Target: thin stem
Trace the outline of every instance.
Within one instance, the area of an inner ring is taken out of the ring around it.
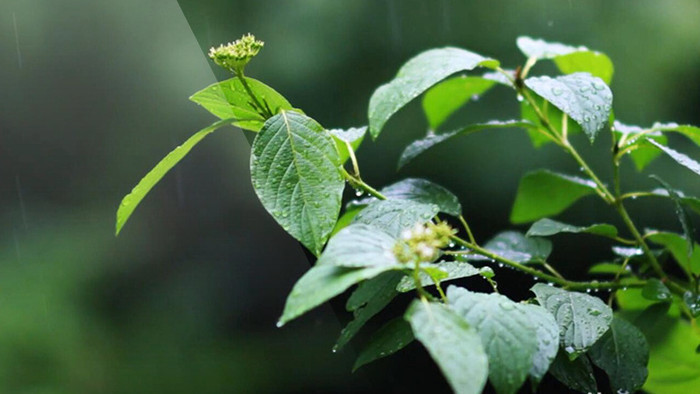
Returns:
[[[551,273],[557,277],[563,280],[566,280],[560,273],[549,264],[545,261],[542,261],[542,265]]]
[[[385,200],[388,198],[362,180],[357,178],[350,174],[343,168],[341,166],[340,172],[351,185],[360,189],[372,196],[377,198],[381,200]]]
[[[271,117],[272,115],[268,109],[262,106],[248,84],[245,77],[243,72],[243,68],[239,68],[235,73],[237,77],[252,100],[254,105],[258,110],[261,114],[267,118]]]
[[[441,298],[444,303],[448,303],[448,301],[447,297],[442,288],[439,280],[437,280],[431,277],[436,288]]]
[[[467,233],[469,240],[471,243],[476,245],[477,243],[469,226],[466,220],[463,216],[464,215],[459,215],[459,219],[461,223],[465,229]]]
[[[351,145],[349,141],[344,141],[346,145],[347,150],[352,163],[354,172],[354,176],[358,179],[361,179],[359,166],[358,163],[354,150]]]

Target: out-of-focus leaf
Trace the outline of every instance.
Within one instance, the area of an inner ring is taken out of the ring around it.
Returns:
[[[589,360],[585,355],[577,358],[571,361],[564,351],[560,351],[552,364],[549,371],[556,379],[571,389],[584,393],[597,393],[597,386],[592,367]]]
[[[430,129],[436,130],[456,111],[471,100],[478,100],[479,96],[491,89],[496,82],[490,79],[476,76],[470,76],[462,75],[444,81],[434,86],[427,91],[423,98],[423,109],[427,119]]]
[[[587,226],[577,226],[571,225],[545,218],[536,222],[531,226],[526,235],[529,237],[532,236],[549,236],[561,233],[587,233],[609,237],[616,237],[618,233],[616,228],[614,226],[607,224],[595,224]]]
[[[514,231],[506,231],[498,234],[493,238],[484,244],[484,248],[498,255],[519,263],[540,262],[545,261],[552,251],[552,245],[550,241],[546,239],[537,237],[527,237],[521,233]]]
[[[390,321],[379,329],[370,337],[369,341],[360,352],[353,367],[354,371],[367,364],[381,358],[386,357],[399,351],[409,344],[415,339],[409,323],[401,317]]]
[[[688,156],[673,149],[662,145],[652,139],[648,139],[649,143],[650,143],[659,149],[679,164],[684,167],[690,170],[699,175],[700,175],[700,164],[696,161]]]
[[[648,143],[647,139],[652,139],[662,145],[668,144],[668,138],[659,131],[653,131],[636,126],[626,125],[616,120],[613,124],[613,131],[617,140],[622,143],[618,143],[620,149],[626,149],[627,153],[632,160],[637,170],[641,171],[656,158],[662,153],[652,145]]]
[[[442,261],[430,265],[431,268],[445,273],[435,278],[441,281],[445,281],[478,275],[480,270],[465,262],[457,261]],[[406,276],[398,283],[397,290],[400,292],[407,292],[415,289],[415,283],[412,277]],[[421,285],[425,287],[434,285],[434,280],[430,276],[437,276],[431,272],[426,273],[421,272],[420,276],[421,280]]]

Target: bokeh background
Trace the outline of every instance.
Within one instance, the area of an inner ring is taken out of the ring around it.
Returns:
[[[191,93],[226,76],[213,68],[204,55],[208,47],[252,32],[267,42],[264,49],[248,68],[248,73],[276,88],[297,106],[329,128],[365,125],[368,98],[378,85],[390,79],[403,62],[420,51],[436,46],[455,45],[501,59],[504,65],[514,67],[524,61],[513,43],[519,34],[590,47],[608,53],[617,68],[612,84],[618,120],[646,126],[658,120],[700,125],[700,3],[695,0],[660,1],[540,0],[472,2],[452,0],[355,0],[351,1],[193,0],[0,0],[0,393],[411,392],[425,386],[438,393],[448,388],[416,343],[400,355],[350,374],[355,348],[333,355],[330,350],[343,320],[342,302],[326,306],[279,330],[274,325],[292,284],[310,265],[300,246],[284,233],[263,210],[251,189],[248,166],[249,144],[239,129],[223,129],[205,140],[149,194],[118,238],[114,237],[114,214],[122,196],[166,153],[214,118],[186,99]],[[525,171],[546,166],[574,174],[579,169],[552,146],[534,150],[523,131],[507,130],[478,134],[435,149],[396,174],[395,162],[404,146],[425,133],[426,123],[416,102],[393,118],[377,142],[366,140],[359,153],[365,179],[378,186],[409,176],[427,177],[458,193],[479,240],[510,227],[507,219],[518,180]],[[608,243],[587,237],[585,247],[574,237],[558,237],[553,262],[571,276],[581,275],[589,264],[610,257]],[[450,124],[517,117],[517,103],[505,89],[494,91],[461,111]],[[639,200],[631,208],[641,226],[678,230],[671,205],[651,205]],[[700,195],[700,182],[668,161],[660,158],[649,169],[690,194]],[[616,220],[600,202],[584,199],[560,219],[579,224]],[[609,173],[605,156],[609,142],[602,138],[592,147],[578,139],[584,153],[605,178]],[[501,287],[514,286],[513,297],[524,297],[531,283],[510,272],[496,271]],[[656,186],[627,165],[627,188]],[[700,158],[700,149],[673,137],[672,146]],[[545,392],[561,392],[555,382],[545,382]],[[384,314],[400,314],[398,307]]]

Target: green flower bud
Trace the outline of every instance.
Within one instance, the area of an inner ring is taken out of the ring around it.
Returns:
[[[218,65],[234,73],[240,73],[248,62],[256,55],[264,45],[264,42],[255,39],[255,37],[250,33],[243,36],[238,40],[227,44],[223,44],[218,47],[212,47],[209,52],[209,57]]]

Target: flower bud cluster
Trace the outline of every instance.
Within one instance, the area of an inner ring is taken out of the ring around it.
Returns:
[[[212,47],[209,52],[209,57],[218,65],[232,72],[237,73],[256,55],[264,45],[264,42],[258,40],[251,34],[247,34],[234,42],[223,44],[218,47]]]
[[[395,246],[393,251],[398,260],[404,263],[419,261],[420,262],[431,262],[438,257],[440,249],[446,247],[450,241],[449,237],[456,232],[446,223],[442,222],[438,224],[427,223],[427,225],[417,224],[412,228],[404,230],[401,234],[400,239]]]

